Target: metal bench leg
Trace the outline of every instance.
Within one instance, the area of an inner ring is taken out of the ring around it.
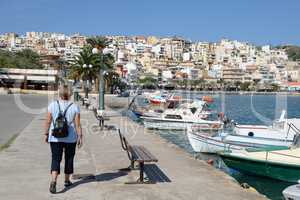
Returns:
[[[99,126],[101,129],[102,131],[104,126],[104,121],[103,117],[100,117],[99,120]]]
[[[155,181],[147,180],[145,182],[144,173],[144,162],[140,162],[139,164],[140,176],[138,180],[134,182],[127,182],[124,184],[153,184],[157,183]]]
[[[102,122],[100,118],[99,121],[99,127],[102,128]]]
[[[134,169],[134,161],[132,159],[130,166],[131,169]]]
[[[102,125],[102,130],[104,127],[104,119],[102,117],[101,121]]]
[[[139,167],[140,165],[140,175],[139,182],[142,182],[143,184],[144,180],[144,162],[140,162]]]
[[[138,180],[133,182],[127,182],[124,184],[143,184],[148,182],[144,182],[144,162],[139,162],[139,164],[140,176]]]

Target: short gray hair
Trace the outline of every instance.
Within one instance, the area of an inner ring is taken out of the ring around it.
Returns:
[[[72,88],[68,85],[60,85],[59,88],[59,97],[65,100],[69,100],[72,95]]]

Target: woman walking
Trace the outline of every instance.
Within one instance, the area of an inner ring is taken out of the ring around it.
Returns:
[[[64,151],[65,165],[64,173],[65,175],[65,179],[64,186],[67,187],[72,185],[72,182],[70,180],[70,175],[73,174],[74,166],[73,164],[75,155],[76,145],[77,144],[79,148],[82,146],[82,131],[80,121],[80,110],[78,105],[72,103],[70,99],[72,92],[70,87],[64,85],[59,88],[59,97],[60,99],[49,104],[48,109],[47,118],[45,128],[45,142],[50,144],[51,151],[52,155],[51,170],[51,175],[52,179],[49,189],[51,193],[56,193],[56,186],[57,178],[60,173],[60,164],[62,160],[63,153]]]

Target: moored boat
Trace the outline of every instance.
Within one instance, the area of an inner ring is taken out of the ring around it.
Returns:
[[[218,152],[227,167],[231,168],[247,173],[262,176],[289,182],[297,182],[300,178],[300,151],[299,147],[294,149],[276,150],[270,150],[262,151],[264,150],[254,151],[245,151],[247,150],[236,152],[227,151],[223,152]]]
[[[277,139],[257,137],[246,136],[230,134],[226,132],[216,132],[214,136],[209,133],[204,132],[206,131],[201,130],[201,132],[192,130],[191,125],[187,129],[187,134],[189,142],[195,152],[208,153],[215,153],[219,151],[225,151],[229,150],[234,151],[238,151],[242,150],[246,148],[255,148],[278,147],[287,147],[293,144],[293,140]]]
[[[150,99],[150,102],[153,104],[158,105],[164,103],[166,103],[166,99],[161,97],[154,97]]]
[[[171,95],[169,93],[165,92],[158,92],[160,93],[155,93],[155,94],[150,96],[149,100],[152,104],[157,105],[163,104],[167,102],[167,101],[170,97]]]
[[[193,125],[187,128],[187,135],[190,143],[192,147],[195,152],[210,153],[216,153],[217,151],[228,150],[239,150],[245,148],[257,148],[274,147],[279,146],[288,147],[292,145],[295,139],[295,135],[297,135],[300,131],[292,122],[296,123],[300,119],[287,119],[274,122],[273,126],[247,125],[238,125],[232,124],[233,127],[232,130],[222,130],[218,132],[208,133],[200,129],[195,129]],[[280,127],[279,129],[277,123],[280,123]]]
[[[212,114],[209,110],[206,109],[206,102],[197,100],[196,101],[183,103],[178,106],[177,108],[173,109],[166,109],[161,113],[155,112],[151,112],[145,113],[145,115],[141,117],[143,121],[146,128],[159,129],[185,130],[190,124],[196,124],[200,125],[204,128],[212,129],[210,128],[221,129],[223,122],[220,120],[208,120],[208,116]]]
[[[138,118],[143,115],[144,115],[144,113],[148,111],[149,107],[149,100],[142,95],[136,95],[131,101],[128,107],[128,110],[131,110]]]

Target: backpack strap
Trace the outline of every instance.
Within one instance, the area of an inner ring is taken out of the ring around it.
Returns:
[[[59,113],[61,113],[60,105],[58,100],[56,100],[59,110]],[[52,122],[51,122],[53,125],[55,129],[55,121],[52,115]]]
[[[74,104],[72,103],[70,103],[66,108],[63,114],[64,118],[66,114],[68,109]]]
[[[58,104],[59,112],[60,114],[61,112],[61,110],[60,105],[58,100],[56,100],[57,104]]]

